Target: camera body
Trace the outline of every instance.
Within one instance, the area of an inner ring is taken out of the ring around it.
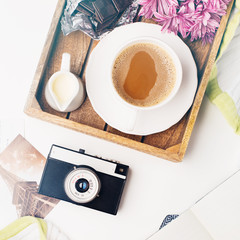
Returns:
[[[111,214],[116,215],[124,187],[127,177],[129,166],[106,160],[86,154],[82,149],[78,152],[73,150],[61,147],[53,144],[48,156],[39,187],[39,193],[44,195],[62,200]]]

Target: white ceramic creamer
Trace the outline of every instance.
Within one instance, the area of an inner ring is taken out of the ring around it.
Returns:
[[[52,108],[58,111],[63,112],[70,112],[75,110],[80,107],[83,102],[85,98],[85,91],[84,86],[80,78],[70,72],[70,54],[66,53],[63,53],[62,58],[61,66],[61,70],[53,74],[49,80],[46,86],[45,91],[45,96],[48,103]]]

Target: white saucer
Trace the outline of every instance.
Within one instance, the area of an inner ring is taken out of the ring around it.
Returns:
[[[116,28],[98,43],[98,44],[92,52],[89,59],[86,71],[86,90],[91,103],[94,109],[101,118],[108,124],[114,128],[126,133],[138,135],[146,135],[164,131],[179,121],[191,106],[193,101],[197,86],[197,71],[194,59],[187,45],[177,36],[172,33],[161,33],[161,27],[155,24],[143,23],[139,22]],[[132,110],[121,104],[113,95],[108,93],[106,65],[110,64],[108,60],[111,59],[111,55],[126,41],[134,38],[146,36],[157,38],[166,43],[176,52],[181,62],[183,70],[183,79],[179,90],[175,97],[167,104],[157,109],[144,111],[144,110],[138,112],[136,123],[133,130],[127,130],[126,127],[130,118],[134,114]]]

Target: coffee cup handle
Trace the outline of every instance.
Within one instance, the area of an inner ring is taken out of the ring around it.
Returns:
[[[132,131],[134,128],[135,127],[138,113],[138,110],[133,110],[132,112],[132,116],[130,113],[130,117],[128,113],[127,118],[127,123],[126,130],[128,131]]]
[[[70,69],[70,63],[71,57],[69,53],[63,53],[62,56],[61,67],[61,71],[68,71],[69,73]]]

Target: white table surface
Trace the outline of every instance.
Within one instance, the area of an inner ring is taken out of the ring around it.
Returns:
[[[133,240],[145,239],[157,231],[164,217],[169,214],[180,214],[191,206],[200,198],[234,172],[240,167],[240,137],[235,135],[217,108],[205,97],[202,104],[189,144],[183,163],[174,163],[86,135],[45,122],[25,116],[23,110],[26,99],[46,37],[57,1],[38,0],[8,1],[0,0],[1,9],[0,20],[0,29],[1,33],[0,42],[0,124],[2,120],[4,128],[0,129],[0,140],[2,135],[10,130],[8,141],[12,140],[19,131],[46,157],[52,143],[75,149],[84,148],[89,153],[116,160],[130,166],[130,173],[117,216],[114,216],[64,202],[60,202],[46,218],[55,224],[73,240],[84,239],[129,239]],[[0,224],[1,228],[13,221],[5,211],[1,209]]]

